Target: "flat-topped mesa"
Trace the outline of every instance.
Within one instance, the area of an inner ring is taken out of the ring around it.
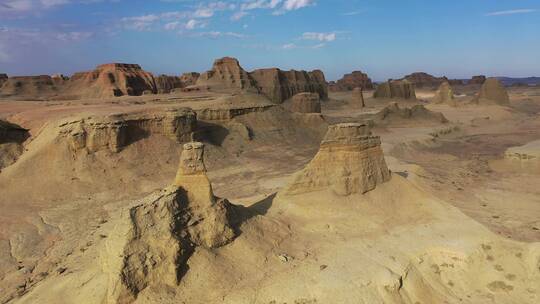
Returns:
[[[446,104],[455,105],[454,94],[451,86],[449,82],[447,81],[446,81],[442,83],[441,84],[435,94],[433,101],[436,103],[442,103]]]
[[[290,110],[293,112],[302,113],[321,113],[321,104],[319,94],[315,93],[307,93],[303,92],[305,93],[300,93],[293,96]]]
[[[488,78],[484,83],[481,88],[479,92],[472,101],[478,103],[496,104],[503,105],[508,105],[510,101],[509,96],[505,88],[500,81],[496,78]]]
[[[245,91],[250,91],[257,93],[258,91],[255,83],[249,74],[240,65],[237,59],[229,57],[225,57],[220,59],[215,60],[212,70],[206,72],[200,75],[197,80],[195,86],[211,90],[219,91],[220,90]]]
[[[99,65],[94,71],[75,73],[66,85],[66,95],[73,96],[77,98],[103,98],[121,96],[141,96],[146,90],[156,94],[157,88],[153,74],[145,71],[137,64],[113,63]]]
[[[486,80],[487,79],[485,75],[476,75],[478,76],[473,76],[468,82],[469,85],[483,85]]]
[[[403,79],[411,82],[414,83],[417,88],[428,87],[436,87],[440,85],[442,83],[449,80],[445,77],[436,77],[427,73],[423,72],[416,72],[411,74],[404,77]]]
[[[192,142],[184,144],[182,154],[181,152],[179,167],[174,183],[175,186],[180,187],[186,190],[188,197],[191,201],[195,201],[213,203],[215,200],[210,182],[206,174],[206,169],[203,158],[204,156],[204,144],[199,142]]]
[[[390,98],[411,99],[416,100],[415,86],[412,82],[405,80],[389,80],[388,82],[382,83],[378,85],[376,90],[374,94],[374,98]]]
[[[358,107],[365,107],[365,101],[363,95],[363,91],[362,87],[357,87],[353,89],[352,94],[352,102],[353,106]]]
[[[359,87],[365,90],[369,90],[373,89],[373,85],[372,81],[367,74],[360,71],[353,71],[352,73],[346,74],[340,79],[333,83],[329,84],[329,91],[350,91],[358,87]]]
[[[267,97],[273,102],[279,104],[299,93],[307,92],[318,93],[320,98],[324,100],[328,98],[328,90],[324,74],[321,70],[315,70],[310,72],[293,70],[287,71],[283,71],[277,68],[268,68],[264,69],[258,69],[251,72],[250,74],[256,82],[259,91]]]
[[[294,195],[317,191],[329,190],[338,195],[347,196],[353,194],[362,194],[374,189],[377,185],[390,180],[391,175],[386,164],[381,146],[380,137],[372,135],[367,123],[343,123],[330,126],[321,144],[318,152],[308,165],[301,171],[295,174],[292,181],[285,190],[285,194]]]

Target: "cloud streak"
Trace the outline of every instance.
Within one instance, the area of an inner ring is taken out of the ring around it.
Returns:
[[[509,15],[520,14],[533,13],[539,11],[536,9],[515,9],[513,10],[509,10],[499,11],[491,12],[484,15],[486,16],[500,16]]]

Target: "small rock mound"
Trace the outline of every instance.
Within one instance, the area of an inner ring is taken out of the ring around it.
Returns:
[[[448,123],[448,121],[442,113],[430,111],[422,105],[416,105],[410,108],[400,108],[397,103],[393,102],[374,116],[374,121],[376,125],[385,125],[418,124]]]
[[[378,85],[376,90],[374,94],[374,98],[391,98],[412,99],[416,99],[415,87],[414,84],[406,80],[391,80],[389,81]]]
[[[476,97],[474,98],[473,102],[478,103],[484,103],[504,105],[509,105],[509,96],[506,90],[500,81],[496,78],[488,78],[484,83]]]
[[[118,279],[111,300],[118,303],[132,303],[145,288],[175,288],[188,270],[187,261],[195,250],[206,250],[223,246],[234,239],[235,233],[229,219],[232,206],[227,200],[215,197],[206,174],[203,157],[205,145],[195,142],[185,144],[181,155],[179,169],[173,186],[158,192],[143,200],[140,204],[130,210],[128,219],[130,227],[122,253],[123,259]]]
[[[443,103],[448,104],[455,105],[454,96],[454,94],[451,86],[449,82],[446,81],[441,84],[436,92],[434,99],[433,99],[435,103]]]
[[[351,123],[344,123],[330,126],[321,144],[318,152],[309,164],[301,171],[297,173],[285,191],[286,194],[293,195],[322,190],[330,190],[339,195],[346,196],[357,193],[362,194],[374,189],[377,185],[390,180],[391,175],[386,164],[381,146],[380,137],[372,135],[367,124]]]
[[[365,107],[365,103],[363,95],[363,91],[362,87],[357,87],[353,89],[352,94],[352,102],[354,106],[361,107]]]
[[[319,94],[315,93],[299,93],[292,97],[291,111],[301,113],[321,113],[321,104]]]

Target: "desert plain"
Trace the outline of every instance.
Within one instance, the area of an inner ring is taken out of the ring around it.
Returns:
[[[108,64],[70,76],[0,77],[0,303],[263,303],[267,304],[368,303],[540,303],[540,85],[506,84],[496,78],[476,77],[470,80],[455,80],[418,73],[376,84],[364,72],[354,72],[335,82],[327,82],[322,71],[284,71],[274,68],[245,71],[237,59],[226,57],[215,61],[208,72],[156,77],[136,64]]]

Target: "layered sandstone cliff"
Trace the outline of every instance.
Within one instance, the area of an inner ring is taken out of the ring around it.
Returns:
[[[372,81],[367,74],[360,71],[353,71],[352,73],[346,74],[340,79],[335,82],[329,82],[329,91],[350,91],[358,87],[367,90],[373,89],[373,85]]]
[[[137,96],[142,95],[146,90],[154,93],[158,92],[154,76],[150,73],[143,70],[139,65],[135,64],[111,63],[98,66],[94,71],[75,73],[68,82],[64,94],[77,98],[103,98],[128,95],[131,96]]]
[[[300,93],[293,96],[291,105],[290,109],[292,112],[305,113],[321,113],[321,104],[319,95],[316,93]]]
[[[378,85],[376,90],[374,94],[374,98],[391,98],[412,99],[416,99],[415,87],[414,83],[410,82],[406,80],[389,80],[389,81]]]
[[[321,70],[315,70],[311,72],[291,70],[292,71],[285,71],[275,68],[270,68],[268,69],[259,69],[252,72],[250,74],[256,82],[256,84],[261,93],[268,97],[273,103],[281,103],[299,93],[307,92],[318,93],[321,99],[328,99],[328,91],[324,74]]]
[[[362,194],[374,189],[379,184],[389,181],[391,177],[390,172],[386,164],[381,146],[380,137],[372,135],[367,124],[349,123],[330,125],[318,152],[306,167],[295,175],[285,191],[286,194],[293,195],[322,190],[330,190],[339,195],[345,196],[358,193]]]
[[[198,87],[215,91],[228,91],[239,92],[246,91],[257,92],[256,84],[250,74],[243,69],[237,59],[229,57],[224,57],[215,61],[211,70],[200,75],[197,80],[195,85]]]
[[[85,150],[91,153],[106,150],[113,152],[118,152],[124,147],[140,139],[153,134],[158,134],[163,135],[177,142],[186,142],[192,140],[192,135],[196,128],[196,114],[190,109],[181,108],[161,112],[112,115],[103,117],[90,117],[81,119],[69,120],[60,124],[60,136],[58,140],[62,141],[67,137],[71,150],[76,151]]]

